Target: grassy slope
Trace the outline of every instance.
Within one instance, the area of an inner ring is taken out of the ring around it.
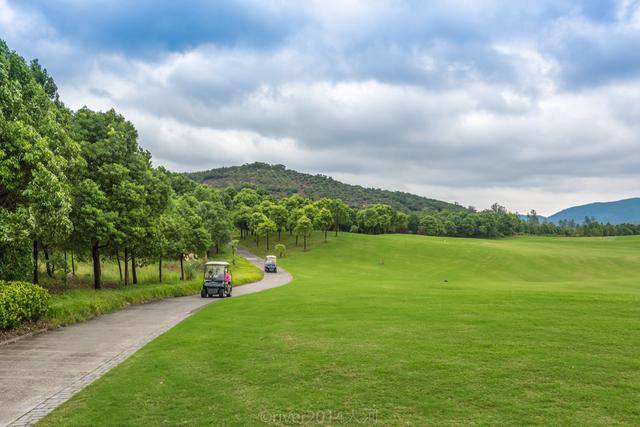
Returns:
[[[476,240],[387,235],[383,236],[342,235],[336,240],[280,261],[296,278],[289,286],[207,307],[146,347],[49,416],[44,424],[206,424],[212,421],[251,425],[263,419],[290,420],[286,414],[309,414],[323,409],[346,415],[374,410],[378,421],[386,424],[465,423],[515,424],[529,423],[584,424],[639,424],[640,366],[640,238],[571,239],[551,238],[520,238],[505,240]],[[219,321],[226,326],[211,329]]]
[[[71,289],[60,293],[52,294],[50,310],[46,318],[39,322],[41,327],[52,328],[90,319],[99,315],[119,310],[131,304],[139,304],[165,298],[189,295],[199,292],[201,286],[200,273],[196,275],[194,280],[183,282],[179,281],[179,271],[177,266],[169,262],[165,267],[163,283],[158,283],[157,266],[146,266],[138,270],[139,285],[127,287],[108,288],[98,291],[88,288],[80,288],[80,284],[90,283],[91,277],[88,272],[92,266],[80,263],[78,267],[78,275],[75,283],[70,284]],[[235,286],[256,281],[262,279],[263,272],[241,257],[237,257],[236,265],[233,269],[233,279]],[[105,283],[112,286],[118,282],[119,273],[115,264],[109,263],[104,265]],[[221,256],[220,259],[230,260],[228,256]]]

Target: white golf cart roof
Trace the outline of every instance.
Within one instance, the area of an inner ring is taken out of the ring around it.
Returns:
[[[274,255],[267,255],[266,258],[268,260],[275,260],[276,258],[276,256]]]
[[[218,261],[211,261],[204,264],[207,266],[229,266],[229,264],[228,262]]]

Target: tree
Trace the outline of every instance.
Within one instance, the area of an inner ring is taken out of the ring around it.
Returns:
[[[311,220],[307,216],[303,215],[298,220],[295,227],[294,232],[297,236],[303,236],[303,240],[304,244],[303,248],[306,252],[307,248],[307,240],[313,231],[313,224]]]
[[[236,208],[242,206],[252,207],[256,206],[261,202],[261,198],[257,191],[249,188],[244,188],[235,195],[233,199],[233,204]]]
[[[168,237],[170,226],[171,228],[170,222],[172,219],[169,212],[163,212],[163,214],[156,219],[148,232],[148,246],[150,255],[156,255],[158,262],[158,274],[159,282],[162,283],[163,279],[163,257],[167,254],[169,247],[169,242]]]
[[[256,227],[256,236],[263,237],[261,236],[266,236],[266,250],[269,251],[269,234],[277,231],[277,227],[275,223],[271,220],[265,216],[263,220]]]
[[[444,226],[441,220],[437,216],[426,214],[421,218],[420,223],[421,230],[424,234],[432,236],[438,236],[444,234]]]
[[[334,219],[332,214],[330,210],[326,208],[321,208],[317,213],[313,221],[314,226],[319,230],[324,231],[324,242],[327,243],[327,232],[329,228],[332,224]]]
[[[201,254],[211,246],[211,235],[208,229],[204,225],[201,217],[199,216],[197,207],[198,203],[197,199],[193,196],[189,195],[183,195],[178,200],[178,214],[181,220],[181,236],[182,244],[180,256],[181,266],[182,280],[184,280],[184,271],[183,262],[186,254]]]
[[[241,235],[241,239],[244,238],[250,229],[251,216],[253,212],[253,208],[243,205],[241,205],[234,214],[233,218],[233,222],[235,226],[240,230]]]
[[[309,199],[303,197],[298,194],[294,194],[289,197],[283,198],[280,202],[287,210],[288,212],[292,212],[305,206],[311,203]]]
[[[288,222],[289,218],[289,212],[285,206],[278,204],[272,204],[269,210],[268,215],[271,220],[276,224],[278,235],[278,241],[282,240],[281,239],[281,232],[286,226]]]
[[[382,204],[377,204],[361,210],[357,212],[356,219],[358,224],[358,228],[362,231],[375,234],[387,232],[391,227],[394,216],[394,211],[390,206]]]
[[[203,185],[198,185],[195,189],[193,193],[199,202],[198,207],[198,212],[203,222],[203,226],[210,231],[210,239],[215,248],[217,253],[219,253],[219,248],[231,239],[231,223],[226,212],[226,208],[222,200],[219,190]]]
[[[198,201],[193,195],[185,194],[185,195],[173,197],[167,210],[166,231],[166,237],[169,242],[167,253],[174,257],[178,258],[180,262],[181,280],[185,280],[184,271],[184,260],[186,255],[203,253],[211,246],[210,233],[203,225],[201,217],[198,214]]]
[[[393,219],[393,228],[395,232],[406,232],[408,229],[409,218],[407,214],[403,212],[396,212]]]
[[[284,257],[286,253],[286,246],[284,245],[285,244],[279,243],[275,245],[275,249],[277,252],[279,257]]]
[[[315,218],[319,211],[319,209],[317,206],[313,204],[309,204],[301,208],[304,215],[308,218],[313,222]]]
[[[239,243],[240,242],[236,239],[234,239],[229,242],[229,244],[232,254],[232,262],[234,266],[236,263],[236,255]]]
[[[255,236],[256,240],[256,247],[260,246],[259,245],[259,241],[262,236],[258,233],[258,229],[259,225],[265,222],[268,218],[259,210],[255,210],[251,215],[249,221],[249,226]]]
[[[410,213],[408,216],[407,226],[408,230],[412,233],[417,233],[420,225],[420,217],[415,213]]]
[[[304,217],[304,212],[302,208],[297,208],[291,212],[289,216],[288,227],[291,232],[294,232],[299,220],[303,215]],[[298,244],[298,241],[299,235],[295,233],[295,245],[297,248]]]
[[[117,213],[109,209],[109,203],[107,197],[98,184],[90,179],[85,179],[76,186],[73,191],[73,204],[71,216],[74,227],[72,238],[79,245],[85,245],[90,246],[93,264],[94,288],[101,289],[101,278],[100,249],[106,247],[108,242],[115,233],[115,221]]]
[[[349,218],[349,213],[350,209],[347,204],[340,199],[329,199],[330,201],[327,206],[331,213],[332,214],[334,230],[335,230],[335,236],[338,236],[338,232],[341,225],[346,225]]]
[[[60,242],[69,233],[70,190],[68,173],[80,162],[79,147],[69,136],[68,120],[69,112],[63,105],[57,102],[57,87],[45,70],[34,60],[29,67],[22,57],[10,51],[6,44],[0,40],[0,222],[0,230],[11,230],[11,234],[0,232],[0,265],[11,260],[12,268],[6,271],[0,268],[1,278],[26,280],[28,250],[18,249],[30,240],[33,244],[33,280],[38,282],[38,248],[44,240],[46,245]],[[52,183],[48,187],[47,179]]]
[[[506,208],[503,206],[497,203],[494,203],[493,205],[492,203],[491,210],[494,212],[498,214],[506,214],[507,212]]]
[[[38,245],[44,245],[48,259],[49,253],[46,244],[62,243],[70,234],[72,229],[72,224],[69,217],[71,210],[71,203],[68,184],[60,179],[45,168],[39,168],[33,172],[33,178],[24,194],[27,203],[28,223],[33,242],[33,260],[34,266],[33,283],[39,283],[38,270]],[[47,271],[51,277],[53,273],[47,260]]]
[[[83,189],[93,188],[97,190],[104,202],[100,208],[105,214],[102,218],[108,218],[112,223],[110,229],[111,234],[98,237],[85,234],[92,231],[90,218],[82,218],[82,206],[76,204],[76,219],[89,226],[84,235],[73,233],[81,241],[91,240],[91,247],[95,264],[99,264],[99,250],[112,244],[125,249],[125,282],[128,282],[128,260],[134,261],[136,245],[145,238],[146,229],[160,208],[153,209],[154,198],[146,192],[153,177],[149,153],[142,150],[137,143],[137,133],[133,125],[113,110],[102,113],[82,108],[73,117],[73,134],[75,139],[80,141],[82,153],[86,166],[79,174],[82,181],[92,181],[92,185],[83,184]],[[98,276],[101,272],[98,265],[94,265],[94,274]],[[97,288],[100,284],[100,277],[94,277],[94,283]],[[165,191],[157,198],[166,200],[167,196]]]

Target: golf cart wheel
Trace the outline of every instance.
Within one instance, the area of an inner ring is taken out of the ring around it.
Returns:
[[[219,298],[224,298],[225,294],[223,289],[220,289],[218,293]]]
[[[205,289],[201,290],[201,298],[206,298],[207,296],[207,294],[205,290],[203,290]]]
[[[232,288],[230,288],[227,294],[227,297],[231,297],[232,295]]]

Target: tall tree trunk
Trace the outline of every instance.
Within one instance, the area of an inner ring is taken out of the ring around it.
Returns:
[[[339,224],[337,220],[334,224],[335,228],[335,235],[337,238],[338,234]]]
[[[299,237],[300,236],[296,235],[295,244],[296,248],[298,246],[299,242]]]
[[[327,231],[329,230],[325,229],[324,232],[324,242],[327,243]]]
[[[216,254],[219,254],[220,253],[219,244],[220,243],[216,243],[215,247],[216,249]]]
[[[39,284],[39,279],[38,258],[38,240],[34,240],[33,243],[33,262],[34,266],[33,275],[33,283],[35,284]]]
[[[46,267],[47,275],[51,278],[53,277],[53,273],[50,262],[49,253],[48,247],[46,245],[42,245],[44,254],[45,256]]]
[[[269,251],[269,234],[267,231],[266,236],[266,250]]]
[[[124,252],[124,263],[125,269],[124,278],[124,282],[125,286],[129,286],[129,253],[128,248],[125,247]]]
[[[256,234],[256,247],[259,247],[259,235]]]
[[[132,281],[133,285],[136,285],[138,283],[137,279],[137,275],[136,260],[134,251],[132,249],[131,253],[132,273]]]
[[[278,241],[281,241],[281,229],[278,229]]]
[[[68,283],[68,262],[67,253],[65,249],[64,254],[64,281],[65,287]]]
[[[74,254],[72,251],[71,256],[71,262],[72,272],[72,276],[75,277],[75,261]]]
[[[92,245],[92,254],[93,266],[94,284],[94,288],[97,290],[101,289],[102,285],[101,280],[101,267],[100,262],[99,245],[97,241],[94,241]]]
[[[159,273],[159,282],[162,283],[162,256],[160,256],[159,259],[158,269]]]
[[[183,263],[184,259],[184,254],[181,253],[180,256],[180,267],[181,273],[180,280],[183,281],[184,281],[184,267]]]
[[[122,269],[121,262],[119,254],[119,249],[116,253],[117,262],[119,271],[120,283],[122,283],[123,279]]]

